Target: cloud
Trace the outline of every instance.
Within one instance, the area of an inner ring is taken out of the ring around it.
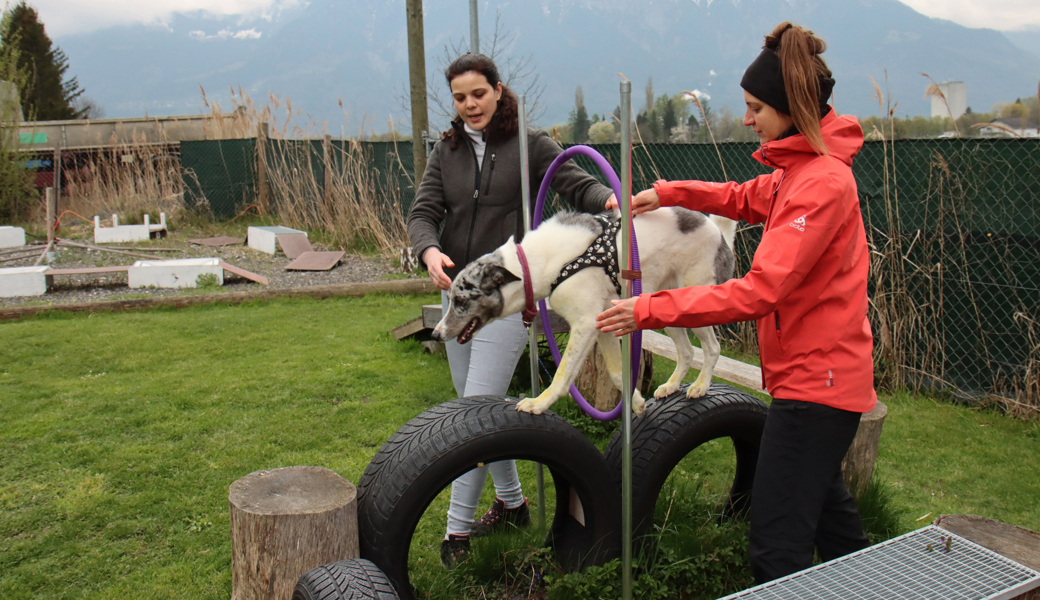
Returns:
[[[1013,31],[1040,27],[1040,3],[1035,0],[902,0],[904,4],[927,16],[949,20],[970,28],[990,28],[1003,31]]]
[[[212,35],[209,35],[199,29],[188,33],[193,38],[202,40],[219,39],[227,40],[232,39],[240,40],[247,39],[258,39],[262,36],[262,32],[259,32],[254,28],[246,30],[233,31],[228,27]]]
[[[251,17],[272,21],[283,10],[308,5],[306,0],[80,0],[35,0],[32,4],[37,10],[51,38],[80,33],[84,33],[111,26],[138,24],[165,25],[174,14],[184,14]]]

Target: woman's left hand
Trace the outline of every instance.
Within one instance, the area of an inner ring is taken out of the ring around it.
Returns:
[[[597,329],[603,332],[614,332],[614,336],[619,337],[639,330],[635,320],[634,310],[638,297],[636,296],[623,300],[611,300],[614,306],[604,311],[597,316],[595,324]]]

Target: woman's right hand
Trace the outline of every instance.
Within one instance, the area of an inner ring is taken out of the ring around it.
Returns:
[[[451,279],[444,272],[445,267],[454,267],[453,261],[436,247],[430,246],[423,254],[423,260],[428,270],[432,282],[441,290],[448,290],[451,284]]]
[[[635,195],[631,200],[631,211],[633,217],[642,213],[654,210],[660,207],[660,201],[657,193],[652,187]],[[608,210],[616,209],[619,210],[619,204],[615,197],[611,196],[608,200],[605,207]]]

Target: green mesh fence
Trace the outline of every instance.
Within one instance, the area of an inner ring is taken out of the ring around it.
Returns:
[[[879,385],[950,390],[971,394],[993,394],[1037,405],[1040,387],[1040,139],[943,139],[867,142],[853,165],[872,252],[870,314],[876,341],[875,358]],[[231,216],[255,201],[257,191],[254,140],[187,142],[181,144],[188,203],[204,199],[218,217]],[[720,144],[650,144],[633,148],[633,191],[644,189],[657,179],[747,180],[769,171],[751,157],[758,144],[728,143]],[[395,190],[405,215],[414,197],[411,142],[367,142],[360,144],[379,186]],[[310,156],[311,185],[271,192],[276,201],[279,193],[305,197],[316,203],[322,198],[323,148],[320,141],[268,142],[269,169],[309,169],[279,160],[288,150]],[[746,272],[760,237],[760,226],[744,226],[737,237],[738,273]],[[754,353],[754,337],[747,326],[724,326],[723,335]],[[618,169],[619,146],[591,145]],[[578,157],[576,162],[602,181],[606,181],[589,159]],[[347,142],[335,140],[333,161],[341,160]],[[551,202],[550,214],[560,206]]]
[[[183,169],[185,202],[189,208],[210,210],[216,219],[233,218],[239,211],[256,202],[257,187],[256,176],[256,139],[240,139],[238,140],[190,141],[181,142],[181,164]]]

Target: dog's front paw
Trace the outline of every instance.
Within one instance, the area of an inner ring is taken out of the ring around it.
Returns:
[[[637,389],[633,391],[631,404],[634,414],[638,417],[643,416],[646,407],[646,403],[640,391]]]
[[[676,392],[679,388],[679,383],[671,384],[666,382],[666,383],[657,388],[654,394],[654,398],[660,399],[665,398]]]
[[[689,399],[698,398],[704,396],[707,392],[710,386],[710,381],[702,382],[699,377],[697,380],[690,384],[686,391],[686,397]]]
[[[542,394],[534,398],[527,398],[518,402],[516,409],[518,411],[539,415],[551,406],[552,400],[546,401]]]

